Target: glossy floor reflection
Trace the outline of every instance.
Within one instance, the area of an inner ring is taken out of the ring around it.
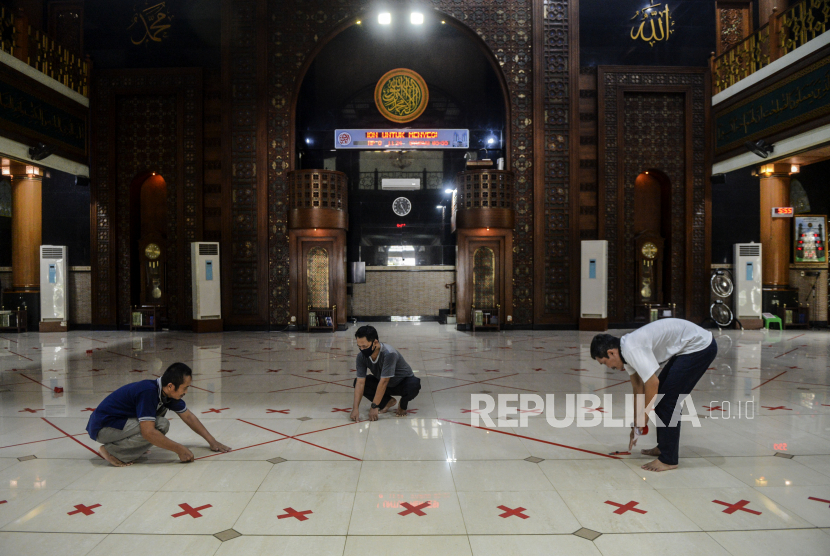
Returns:
[[[0,548],[4,556],[58,552],[75,555],[142,554],[154,548],[183,555],[311,554],[328,556],[388,552],[400,555],[639,554],[650,549],[679,554],[825,554],[830,543],[830,338],[829,332],[729,332],[718,335],[719,356],[691,396],[701,424],[683,423],[680,469],[658,475],[641,470],[645,455],[610,455],[627,449],[627,429],[602,426],[624,417],[627,374],[607,371],[588,357],[591,333],[557,332],[462,333],[433,323],[377,324],[381,339],[399,349],[423,382],[406,418],[383,415],[378,422],[367,422],[368,403],[362,404],[361,423],[349,422],[354,372],[354,329],[336,334],[234,333],[198,336],[188,333],[72,332],[68,334],[0,336]],[[174,454],[155,448],[135,466],[116,469],[103,463],[84,430],[90,412],[110,392],[127,382],[157,377],[176,360],[192,366],[195,380],[185,400],[217,439],[235,450],[217,455],[174,416],[169,436],[191,448],[198,460],[184,466]],[[516,411],[497,427],[473,426],[482,413],[472,395],[506,396]],[[569,417],[565,394],[597,395],[598,399],[575,398],[571,424],[559,429],[548,422]],[[541,410],[535,403],[553,394],[554,406]],[[540,396],[519,407],[516,394]],[[654,446],[654,430],[638,447]]]

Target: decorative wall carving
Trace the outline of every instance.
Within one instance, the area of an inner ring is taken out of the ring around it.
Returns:
[[[708,152],[708,125],[709,83],[704,69],[671,68],[600,67],[599,74],[600,159],[601,239],[609,240],[608,293],[609,319],[613,322],[633,322],[635,270],[629,259],[633,243],[633,183],[639,173],[650,168],[662,170],[672,181],[671,206],[672,225],[671,252],[671,289],[669,302],[676,303],[679,318],[701,319],[706,306],[706,272],[709,256],[706,207],[707,185],[705,178],[710,162]]]
[[[92,223],[93,299],[92,320],[95,325],[128,325],[130,313],[129,286],[131,282],[129,210],[130,184],[139,174],[150,171],[160,172],[166,181],[168,190],[167,240],[169,317],[172,324],[182,324],[189,321],[192,311],[189,242],[199,239],[200,218],[197,209],[202,171],[202,74],[200,69],[178,70],[125,70],[102,72],[97,75],[91,105],[92,137],[92,201],[97,213]]]
[[[84,5],[83,0],[55,0],[48,3],[48,17],[49,35],[55,39],[57,43],[75,53],[83,54],[83,23]]]
[[[570,115],[571,105],[569,63],[570,48],[569,39],[568,0],[544,0],[543,46],[544,60],[544,94],[543,98],[545,114],[544,129],[544,237],[544,252],[543,299],[537,299],[536,304],[543,303],[543,314],[571,316],[571,226],[578,223],[571,220],[570,163]],[[517,221],[517,230],[521,227]]]
[[[268,119],[268,214],[270,323],[287,323],[289,316],[287,209],[288,193],[285,172],[293,167],[292,98],[298,88],[301,70],[308,62],[320,40],[362,13],[372,5],[368,0],[330,2],[323,0],[269,0]],[[532,0],[515,0],[485,5],[477,0],[432,0],[424,3],[426,9],[437,9],[470,28],[482,39],[498,62],[507,81],[510,108],[508,133],[510,138],[509,167],[515,174],[514,204],[516,209],[513,280],[515,284],[513,319],[516,324],[530,324],[533,319],[533,108],[531,40]],[[567,51],[568,40],[567,1],[546,1],[546,53],[550,67],[547,72],[551,117],[550,144],[547,148],[555,151],[548,160],[552,184],[557,184],[549,200],[551,232],[546,240],[553,243],[554,254],[546,264],[567,264],[568,256],[562,257],[568,219],[562,218],[561,207],[568,202],[567,132],[562,133],[568,122]],[[557,300],[561,294],[563,282],[555,277]],[[229,0],[235,5],[243,3],[236,0]]]
[[[226,0],[231,7],[231,15],[228,28],[223,28],[229,35],[229,57],[225,62],[226,81],[230,86],[224,89],[231,105],[229,137],[231,154],[230,171],[223,174],[230,191],[224,198],[228,202],[230,225],[226,225],[227,237],[225,251],[228,257],[230,278],[227,282],[231,292],[230,317],[252,318],[259,322],[260,306],[266,302],[262,297],[259,277],[261,266],[268,263],[260,259],[260,243],[265,237],[259,230],[259,213],[267,208],[260,205],[262,180],[258,178],[258,172],[265,172],[264,168],[257,168],[258,154],[265,146],[258,143],[258,127],[265,110],[259,106],[257,92],[262,79],[258,74],[258,48],[271,50],[272,45],[258,44],[258,0]],[[287,283],[287,257],[284,261],[286,272],[283,283]]]

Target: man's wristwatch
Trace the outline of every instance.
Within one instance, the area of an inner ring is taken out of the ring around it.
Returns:
[[[372,409],[379,409],[380,406],[374,403],[372,403],[371,406]]]

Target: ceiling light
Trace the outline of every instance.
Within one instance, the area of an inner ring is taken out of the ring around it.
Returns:
[[[424,17],[423,13],[417,12],[412,12],[410,16],[410,20],[412,24],[417,25],[423,24],[424,22]]]
[[[2,169],[2,175],[6,176],[11,175],[10,168],[9,166],[3,166]]]
[[[488,139],[488,144],[493,144],[495,141],[495,139],[491,137],[491,138]]]
[[[453,189],[445,189],[445,193],[447,194],[451,194],[454,193],[455,190]]]
[[[382,25],[387,25],[391,24],[392,18],[391,13],[387,12],[383,12],[378,15],[378,23]]]
[[[356,23],[357,25],[361,25],[362,21],[361,23],[361,20],[357,20]]]
[[[790,173],[799,173],[800,171],[800,166],[797,164],[792,164],[791,167]]]
[[[32,166],[26,166],[26,174],[30,176],[39,175],[40,171],[38,167]]]
[[[436,209],[442,209],[444,208],[443,205],[438,205],[437,204]]]

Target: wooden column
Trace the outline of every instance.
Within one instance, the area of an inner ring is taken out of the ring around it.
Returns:
[[[42,176],[26,172],[34,167],[18,163],[11,164],[12,225],[12,289],[19,291],[39,291],[39,249],[41,244],[42,224]]]
[[[770,210],[774,207],[786,207],[790,205],[790,177],[789,173],[791,168],[790,164],[772,164],[763,166],[761,170],[769,170],[762,174],[760,182],[760,219],[762,254],[762,268],[763,284],[765,288],[785,288],[789,286],[789,269],[791,242],[791,230],[792,222],[790,218],[772,218]]]

